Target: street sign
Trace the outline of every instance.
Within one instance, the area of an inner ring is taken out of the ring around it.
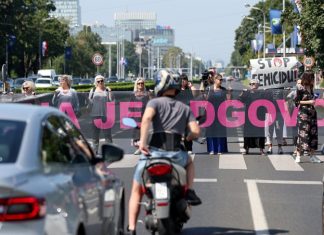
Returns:
[[[98,66],[102,65],[104,61],[103,60],[103,56],[99,53],[95,53],[92,58],[93,65],[94,63],[97,67]]]
[[[315,63],[315,61],[313,57],[307,57],[305,56],[303,60],[303,62],[304,66],[309,67],[313,67]]]

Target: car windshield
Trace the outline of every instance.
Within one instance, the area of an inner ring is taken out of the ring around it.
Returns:
[[[24,122],[14,121],[4,120],[0,120],[0,164],[7,163],[12,163],[16,162],[19,151],[21,144],[23,134],[25,129],[26,123]]]
[[[36,83],[41,84],[50,84],[50,80],[37,80]]]
[[[20,80],[15,80],[15,84],[17,84],[21,85],[25,80],[19,79]]]

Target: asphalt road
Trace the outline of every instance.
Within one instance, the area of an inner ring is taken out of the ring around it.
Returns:
[[[318,164],[310,163],[306,157],[301,164],[294,163],[294,158],[290,155],[293,150],[293,145],[285,146],[283,155],[277,155],[276,145],[274,149],[274,154],[266,156],[261,156],[258,149],[252,149],[248,155],[241,155],[242,139],[231,137],[229,141],[229,153],[218,155],[209,155],[205,144],[194,143],[194,160],[196,172],[194,188],[204,203],[200,206],[192,208],[192,217],[184,227],[182,235],[248,234],[272,234],[313,235],[322,234],[322,200],[323,190],[322,181],[324,170],[324,163]],[[126,188],[126,207],[128,210],[128,202],[134,168],[139,157],[132,154],[134,149],[130,144],[130,138],[118,138],[120,133],[114,137],[114,143],[124,149],[125,155],[123,160],[110,166],[110,169],[124,181]],[[142,208],[138,222],[137,234],[144,235],[148,234],[143,223],[144,217],[144,208]],[[318,151],[319,158],[324,161],[324,156]],[[320,143],[324,141],[324,136],[320,135]]]
[[[322,223],[321,225],[322,180],[324,169],[324,164],[313,164],[304,159],[303,163],[297,164],[289,153],[293,150],[291,146],[284,147],[285,155],[277,155],[259,156],[257,148],[248,155],[239,154],[240,147],[239,143],[235,143],[234,139],[230,139],[229,148],[230,153],[219,155],[207,155],[205,144],[194,143],[194,159],[196,172],[195,183],[195,189],[203,201],[202,205],[192,208],[192,216],[188,223],[184,226],[183,235],[247,234],[291,234],[296,235],[315,234],[321,234]],[[128,200],[133,173],[138,157],[131,153],[135,150],[130,145],[130,139],[115,139],[113,143],[124,148],[126,154],[123,160],[110,166],[111,170],[117,174],[126,184],[126,208],[128,208]],[[143,224],[144,216],[142,208],[139,218],[137,234],[148,234]],[[324,156],[318,156],[324,161]]]

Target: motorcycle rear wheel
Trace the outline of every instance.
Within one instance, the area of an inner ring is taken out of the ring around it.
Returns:
[[[176,226],[172,218],[168,218],[166,219],[159,219],[158,222],[158,228],[157,230],[159,235],[175,235],[180,233],[177,231],[176,230]]]

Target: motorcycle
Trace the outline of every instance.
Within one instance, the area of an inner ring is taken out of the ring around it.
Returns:
[[[162,235],[174,235],[180,233],[184,224],[189,220],[191,213],[191,208],[185,198],[187,187],[186,169],[179,165],[173,163],[170,158],[162,156],[160,157],[147,156],[146,164],[142,173],[143,187],[144,194],[146,195],[147,201],[140,204],[146,209],[145,224],[146,228],[153,235],[157,234]],[[122,123],[126,126],[136,128],[137,124],[133,118],[123,118]]]

